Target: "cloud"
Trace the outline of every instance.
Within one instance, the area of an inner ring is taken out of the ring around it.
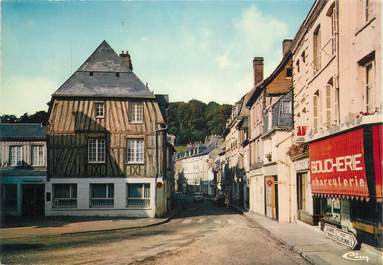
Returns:
[[[2,84],[0,91],[0,114],[13,114],[20,115],[27,112],[29,113],[33,113],[39,110],[47,110],[47,106],[46,104],[50,99],[52,93],[58,88],[58,84],[44,77],[12,76],[7,82]]]

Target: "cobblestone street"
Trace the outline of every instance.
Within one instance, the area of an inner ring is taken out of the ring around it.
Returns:
[[[206,200],[202,203],[192,203],[189,197],[183,204],[185,208],[178,217],[165,224],[136,230],[126,230],[52,237],[37,237],[27,240],[18,239],[3,241],[2,262],[8,264],[57,264],[57,260],[62,264],[126,264],[130,263],[145,264],[307,264],[301,257],[290,250],[283,244],[271,236],[268,232],[255,223],[251,223],[243,216],[229,209],[212,206],[212,202]]]

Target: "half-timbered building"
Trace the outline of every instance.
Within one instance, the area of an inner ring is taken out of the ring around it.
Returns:
[[[166,126],[163,112],[157,98],[132,71],[132,63],[128,52],[118,55],[104,40],[99,46],[68,80],[53,94],[49,106],[49,119],[47,129],[48,159],[48,181],[46,185],[46,215],[104,215],[146,217],[162,216],[167,210],[166,200]]]

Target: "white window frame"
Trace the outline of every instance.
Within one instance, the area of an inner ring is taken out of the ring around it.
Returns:
[[[52,208],[77,208],[77,192],[78,194],[77,184],[69,183],[56,183],[52,185],[53,196],[52,197]],[[69,187],[69,197],[57,197],[56,191],[56,187],[60,185]]]
[[[128,138],[127,141],[127,155],[126,160],[128,164],[143,164],[145,161],[145,143],[144,138]],[[140,151],[139,148],[143,148]]]
[[[126,188],[127,199],[126,202],[126,208],[130,208],[139,209],[137,208],[143,209],[147,209],[151,207],[150,205],[151,199],[151,184],[149,183],[127,183]],[[142,196],[140,197],[133,197],[129,196],[129,185],[141,185],[142,193],[141,191]],[[148,185],[149,187],[149,192],[148,196],[145,196],[145,186]],[[136,200],[138,203],[142,202],[143,204],[143,206],[131,202],[135,202]]]
[[[96,101],[98,102],[95,102],[95,117],[98,118],[104,118],[105,116],[105,106],[104,102],[100,101]]]
[[[375,86],[375,65],[374,61],[370,61],[364,65],[364,99],[365,111],[371,113],[375,111],[375,106],[374,102],[375,94],[374,88]],[[370,73],[372,74],[369,76],[367,75],[368,71],[368,68],[371,68]]]
[[[23,146],[21,145],[10,145],[9,148],[9,160],[10,166],[16,166],[21,165],[21,164],[23,160]],[[15,149],[16,152],[12,152],[11,149]],[[15,158],[13,161],[13,157]]]
[[[132,113],[131,114],[131,123],[143,123],[144,117],[144,106],[143,102],[131,102],[132,105],[130,109]]]
[[[32,166],[44,166],[44,145],[33,144],[31,147],[31,162]],[[36,160],[35,158],[36,156]],[[36,149],[38,150],[35,150]]]
[[[281,113],[284,114],[292,114],[292,106],[291,101],[283,100],[281,100]],[[288,111],[285,111],[285,106],[289,107],[288,108]]]
[[[105,163],[106,153],[106,140],[103,138],[91,138],[89,139],[88,140],[88,163],[94,164],[97,163]],[[95,152],[94,156],[90,154],[94,150],[90,149],[92,148],[91,144],[92,144],[94,140],[95,144],[95,147],[94,152]],[[103,144],[103,157],[99,158],[100,154],[99,149],[101,149],[101,145]],[[95,158],[95,160],[91,160],[91,156]]]
[[[114,196],[115,198],[114,189],[114,184],[112,183],[93,183],[89,184],[89,207],[92,208],[114,208]],[[93,185],[104,185],[106,189],[106,196],[104,197],[93,197],[92,194]],[[110,204],[95,204],[96,201],[112,201],[112,203]],[[113,187],[113,197],[111,197],[109,196],[111,192],[110,191],[110,187]]]

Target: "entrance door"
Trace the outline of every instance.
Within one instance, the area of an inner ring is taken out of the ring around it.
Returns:
[[[23,184],[22,187],[22,207],[23,215],[26,216],[40,216],[44,215],[44,208],[45,200],[44,202],[45,185],[43,184]]]
[[[265,178],[265,206],[266,216],[274,220],[278,220],[278,213],[277,204],[278,206],[277,196],[276,177],[274,176],[270,176]]]

